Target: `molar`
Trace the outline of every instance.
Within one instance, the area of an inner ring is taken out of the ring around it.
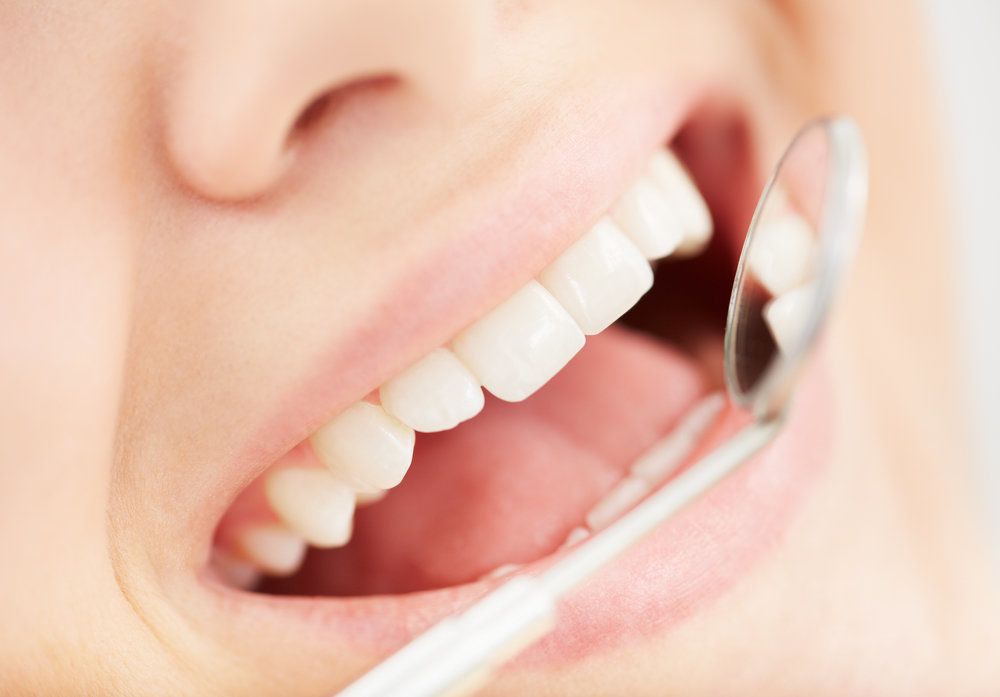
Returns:
[[[288,527],[316,547],[335,547],[345,545],[349,540],[352,532],[355,497],[354,491],[327,471],[320,469],[298,468],[283,468],[270,472],[265,483],[266,495],[272,509]]]
[[[452,342],[452,350],[472,372],[483,386],[498,398],[513,402],[525,399],[557,373],[584,346],[584,335],[563,306],[538,281],[531,281],[510,298],[461,332]]]
[[[387,413],[381,406],[367,402],[358,402],[349,407],[331,421],[319,429],[310,439],[317,458],[339,478],[352,484],[357,489],[389,489],[399,484],[411,463],[415,437],[414,430]]]
[[[237,535],[237,545],[242,556],[265,572],[275,576],[286,576],[295,573],[301,564],[306,552],[306,543],[303,538],[278,523],[249,525]]]
[[[592,335],[601,332],[631,308],[653,284],[653,275],[651,267],[635,244],[611,221],[605,217],[565,251],[540,274],[539,281],[570,314],[585,334]]]
[[[459,359],[450,350],[438,348],[382,386],[379,393],[382,406],[387,412],[417,432],[433,432],[447,430],[477,415],[484,405],[484,397],[478,381]]]

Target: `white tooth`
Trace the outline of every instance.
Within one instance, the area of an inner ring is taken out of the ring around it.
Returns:
[[[499,398],[514,402],[525,399],[558,372],[585,344],[584,336],[572,318],[553,296],[536,281],[531,281],[518,292],[461,332],[454,340],[452,349],[486,389]]]
[[[479,580],[493,580],[509,576],[521,569],[523,565],[512,563],[506,563],[508,564],[503,564],[481,576]]]
[[[713,224],[708,207],[687,171],[673,153],[668,150],[660,150],[654,155],[650,165],[650,175],[666,196],[674,213],[680,221],[683,229],[684,240],[677,249],[678,253],[688,255],[696,253],[705,247],[712,234]]]
[[[571,547],[588,538],[592,532],[585,527],[581,526],[577,526],[570,531],[559,549],[562,550]]]
[[[786,292],[770,301],[764,306],[763,315],[780,350],[784,353],[788,353],[797,348],[803,337],[803,333],[806,329],[814,303],[816,289],[814,285],[807,285]]]
[[[478,381],[453,353],[443,348],[438,348],[382,386],[379,393],[382,407],[389,413],[413,429],[420,432],[434,432],[450,429],[479,413],[484,404],[484,397]]]
[[[748,261],[750,269],[765,288],[774,296],[778,296],[791,289],[802,285],[813,274],[814,252],[814,236],[808,223],[799,215],[789,212],[775,219],[763,220],[755,233]]]
[[[410,465],[415,439],[414,431],[386,412],[381,406],[367,402],[358,402],[348,408],[316,432],[310,439],[316,455],[335,475],[359,488],[389,489],[399,484]]]
[[[265,572],[277,576],[284,576],[293,574],[301,564],[306,552],[306,543],[304,539],[281,525],[272,523],[249,526],[238,534],[237,541],[241,553],[251,562]]]
[[[688,457],[725,405],[725,399],[721,393],[715,393],[700,401],[669,434],[654,444],[639,458],[630,467],[631,474],[644,480],[652,486],[657,486],[669,476]]]
[[[615,520],[641,500],[651,491],[651,486],[643,479],[631,475],[624,478],[601,499],[588,513],[586,517],[587,526],[593,531],[599,531]]]
[[[387,492],[386,490],[378,489],[359,489],[354,492],[356,504],[359,507],[366,506],[377,502],[381,500],[386,496]]]
[[[335,547],[345,545],[351,536],[355,504],[354,491],[326,470],[315,468],[283,468],[271,472],[266,479],[265,488],[267,499],[277,516],[291,529],[311,544],[318,547]]]
[[[539,281],[570,314],[586,335],[598,334],[630,309],[653,284],[653,275],[650,265],[636,246],[614,223],[605,217],[563,253],[540,274]]]
[[[258,568],[248,562],[233,557],[228,554],[218,551],[214,551],[211,562],[221,577],[237,588],[250,589],[257,585],[261,579],[262,574]]]
[[[646,178],[641,178],[619,199],[612,212],[612,217],[647,259],[658,259],[668,256],[680,245],[684,238],[680,221],[660,188]]]

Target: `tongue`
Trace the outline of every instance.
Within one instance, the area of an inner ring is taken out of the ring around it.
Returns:
[[[581,353],[553,380],[527,401],[513,405],[490,399],[481,415],[451,431],[418,436],[413,464],[403,483],[382,501],[357,513],[355,535],[346,548],[314,553],[286,590],[297,594],[356,595],[405,592],[453,585],[475,579],[503,564],[531,562],[555,550],[599,498],[617,482],[630,462],[673,425],[704,389],[703,381],[691,360],[665,344],[630,331],[614,327],[590,339]]]

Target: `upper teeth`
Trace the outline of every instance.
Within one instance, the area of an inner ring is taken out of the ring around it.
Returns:
[[[314,545],[330,547],[347,543],[356,498],[344,494],[349,486],[357,498],[367,500],[400,482],[411,462],[415,432],[445,431],[478,414],[484,402],[480,385],[499,398],[510,402],[525,399],[553,377],[584,345],[585,336],[600,332],[629,310],[652,285],[653,275],[648,261],[676,253],[692,253],[704,247],[713,231],[708,208],[685,170],[673,154],[665,149],[654,156],[646,173],[612,206],[611,217],[603,218],[524,287],[459,333],[446,348],[436,349],[384,384],[379,391],[380,405],[362,400],[347,408],[309,438],[315,453],[330,472],[278,468],[266,475],[265,487],[271,507],[286,527]],[[259,562],[268,545],[257,545],[250,559],[268,571],[287,571],[287,557],[275,563]],[[275,546],[279,553],[289,555],[286,547]]]

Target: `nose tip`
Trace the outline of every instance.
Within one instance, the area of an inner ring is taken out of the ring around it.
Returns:
[[[410,92],[422,99],[426,108],[440,108],[466,85],[479,59],[486,18],[483,6],[475,0],[309,0],[290,6],[278,0],[264,0],[250,4],[232,0],[211,0],[196,4],[178,29],[186,39],[172,57],[165,121],[165,141],[171,163],[186,186],[209,199],[232,202],[261,197],[277,186],[295,163],[303,140],[296,135],[322,120],[310,118],[335,93],[350,99],[352,86],[377,78],[397,90]]]

